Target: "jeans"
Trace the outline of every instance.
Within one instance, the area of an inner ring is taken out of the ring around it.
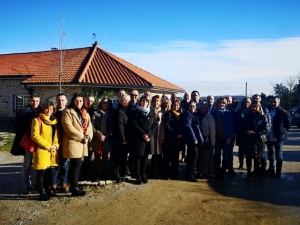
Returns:
[[[214,164],[215,172],[219,175],[221,171],[223,175],[226,171],[230,165],[229,164],[230,160],[229,159],[231,155],[230,152],[232,146],[231,142],[230,144],[226,144],[226,139],[218,139],[217,138],[215,147]],[[222,163],[222,170],[220,169],[221,161],[221,154],[223,148],[223,155],[222,153],[223,158]]]
[[[24,158],[22,170],[22,176],[25,188],[31,187],[31,169],[33,156],[32,153],[26,150],[25,150],[24,154]]]
[[[276,171],[277,173],[281,173],[282,167],[283,158],[282,149],[283,141],[278,141],[270,142],[272,141],[267,141],[267,145],[269,162],[269,169],[275,169],[275,157],[276,159]]]
[[[57,185],[58,171],[59,168],[60,174],[60,185],[67,184],[68,180],[69,163],[68,159],[65,159],[61,158],[60,161],[60,166],[56,167],[52,167],[51,169],[52,173],[52,185]]]

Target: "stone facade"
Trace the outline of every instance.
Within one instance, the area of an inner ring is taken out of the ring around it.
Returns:
[[[29,95],[29,90],[25,88],[26,87],[20,83],[24,80],[22,79],[0,79],[0,91],[1,89],[0,96],[0,125],[5,125],[13,123],[16,112],[14,105],[14,99],[15,95]],[[55,96],[59,93],[59,89],[58,85],[54,86],[33,86],[35,87],[27,86],[41,96],[41,103],[47,100],[51,100],[51,101],[55,102]],[[67,96],[69,101],[73,93],[81,93],[83,88],[79,86],[63,86],[63,91]]]

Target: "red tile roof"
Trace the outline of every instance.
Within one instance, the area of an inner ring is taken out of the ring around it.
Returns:
[[[96,44],[92,47],[64,50],[62,51],[56,50],[40,52],[9,54],[0,55],[0,77],[18,77],[23,76],[28,78],[22,82],[25,84],[57,84],[59,79],[60,61],[60,53],[63,57],[62,76],[62,82],[65,83],[99,86],[114,87],[146,88],[172,92],[183,92],[183,89],[152,74],[106,51],[102,49]]]

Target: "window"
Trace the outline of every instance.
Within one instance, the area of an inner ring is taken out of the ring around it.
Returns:
[[[18,111],[21,108],[28,104],[30,99],[30,95],[14,95],[14,102],[13,109],[14,111]]]

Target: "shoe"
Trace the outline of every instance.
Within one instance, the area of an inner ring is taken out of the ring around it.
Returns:
[[[143,183],[146,184],[144,183],[148,183],[148,179],[147,179],[144,177],[141,178]]]
[[[258,177],[256,173],[255,173],[253,177],[253,181],[254,183],[258,183]]]
[[[275,177],[276,178],[280,179],[281,177],[281,173],[280,172],[276,172]]]
[[[61,192],[65,192],[63,193],[69,192],[69,186],[66,184],[62,184],[61,188]]]
[[[46,193],[45,189],[42,189],[40,190],[39,201],[48,201],[50,198]]]
[[[53,192],[51,188],[47,188],[49,189],[46,189],[46,194],[50,197],[56,197],[57,195]]]
[[[23,194],[25,195],[33,193],[32,192],[32,191],[31,187],[27,187]]]
[[[116,177],[116,183],[121,183],[122,182],[121,177],[117,176],[119,177]]]
[[[141,178],[137,178],[136,181],[137,184],[140,185],[143,183]]]
[[[86,194],[86,192],[82,190],[77,187],[73,189],[72,192],[72,196],[85,196]]]
[[[251,181],[251,173],[247,173],[245,180],[247,182]]]
[[[52,185],[51,190],[53,193],[56,193],[57,187],[57,185]]]
[[[225,175],[223,174],[220,175],[220,180],[223,181],[227,180],[225,179]]]
[[[188,177],[187,180],[187,181],[192,182],[198,182],[198,180],[193,177],[195,176],[192,175]]]
[[[269,168],[266,172],[268,175],[273,176],[275,175],[275,169],[273,169]]]
[[[229,170],[228,173],[231,175],[236,176],[236,172],[232,169],[233,170]]]

